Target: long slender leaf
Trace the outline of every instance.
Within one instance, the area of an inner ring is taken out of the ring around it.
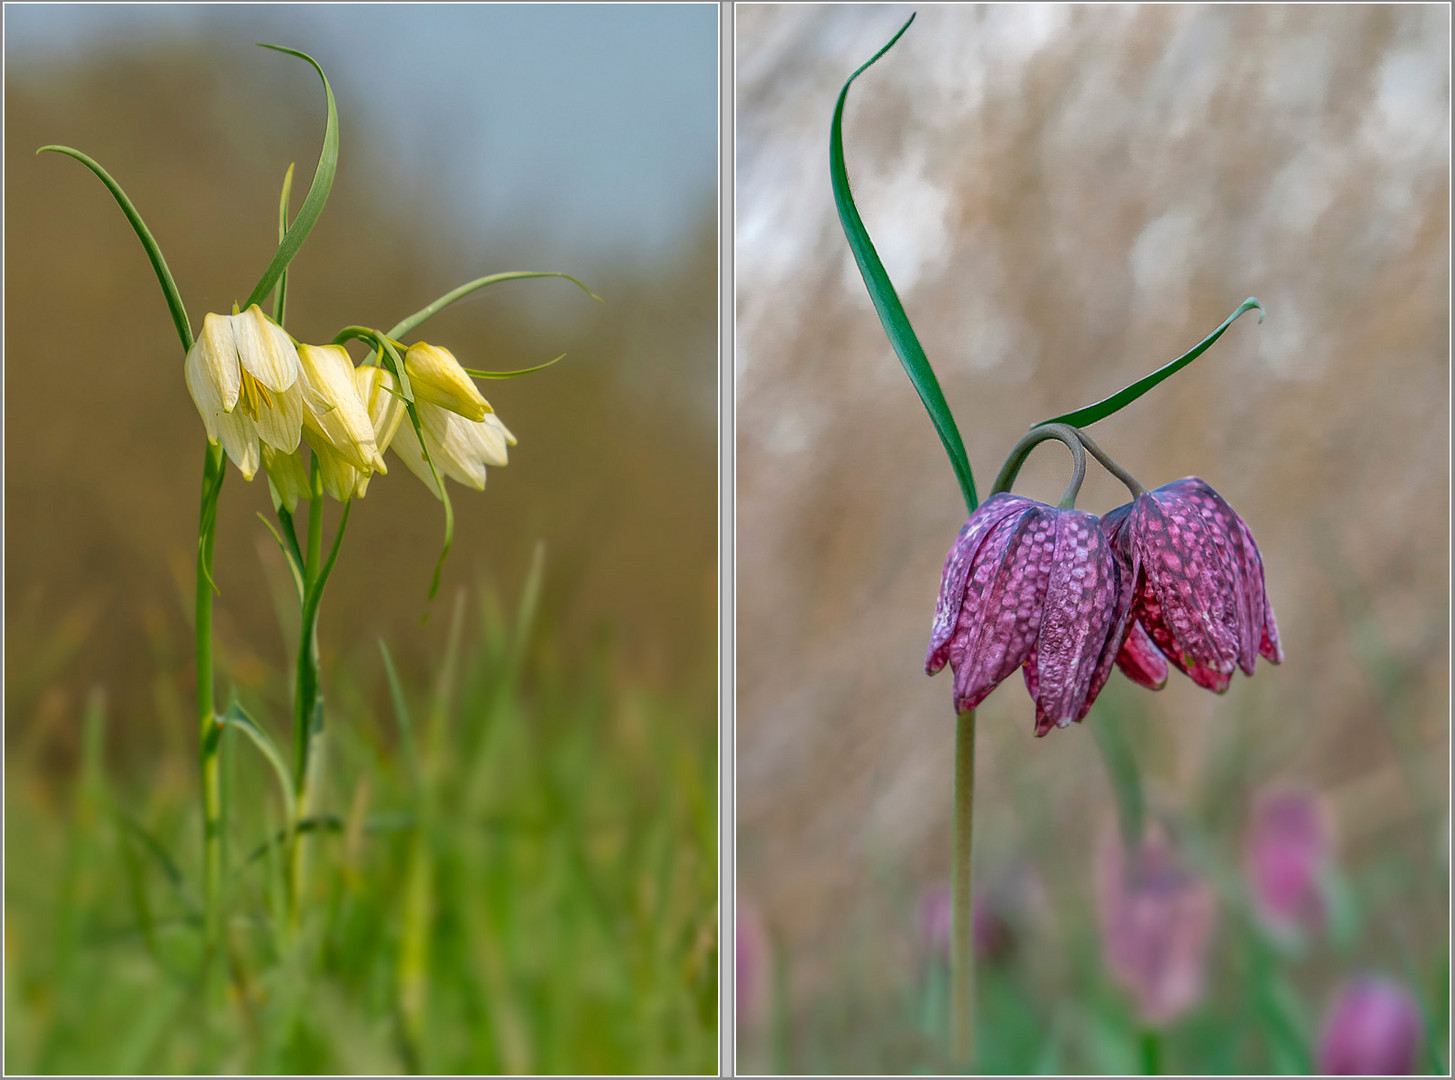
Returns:
[[[259,43],[261,47],[281,52],[306,61],[318,72],[325,88],[327,114],[325,134],[321,153],[310,188],[297,215],[285,234],[271,261],[243,307],[262,302],[297,253],[321,214],[336,174],[339,144],[336,104],[330,85],[320,65],[309,55],[286,47]]]
[[[1085,427],[1122,409],[1170,376],[1193,361],[1215,342],[1233,322],[1246,312],[1256,308],[1259,312],[1259,323],[1263,318],[1263,308],[1256,298],[1249,297],[1209,335],[1191,350],[1159,369],[1097,403],[1062,415],[1038,422],[1034,427],[1055,423],[1066,424],[1075,427]]]
[[[257,725],[240,704],[235,703],[219,718],[223,724],[229,724],[243,731],[265,756],[276,774],[283,797],[287,821],[292,822],[296,815],[296,802],[290,779],[290,770],[280,751],[266,731]]]
[[[558,272],[505,272],[476,279],[452,290],[425,307],[402,320],[388,331],[388,336],[396,339],[410,332],[439,311],[481,288],[505,281],[532,278],[557,277],[571,281],[598,302],[605,302],[580,281],[571,275]]]
[[[886,335],[930,416],[952,464],[969,512],[973,512],[978,504],[973,475],[963,442],[934,372],[924,352],[854,203],[845,165],[842,136],[842,116],[848,92],[856,78],[879,59],[897,42],[914,20],[913,14],[888,43],[851,75],[842,88],[834,111],[830,142],[830,177],[840,221]]]
[[[40,148],[36,153],[55,152],[70,156],[90,169],[105,185],[114,197],[143,245],[158,279],[184,351],[190,350],[193,343],[193,336],[180,293],[157,243],[129,198],[115,180],[96,162],[84,153],[69,147],[58,145],[48,145]]]

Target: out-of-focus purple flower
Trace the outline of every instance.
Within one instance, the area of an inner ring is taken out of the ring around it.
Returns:
[[[1105,682],[1121,644],[1132,599],[1131,584],[1094,515],[1001,493],[984,502],[963,526],[946,560],[925,669],[932,675],[949,663],[955,675],[954,704],[959,713],[975,707],[1003,680],[1023,665],[1026,684],[1036,705],[1036,735],[1082,720]]]
[[[1275,619],[1267,598],[1261,557],[1246,524],[1207,483],[1190,476],[1144,494],[1102,516],[1102,527],[1134,576],[1132,616],[1146,631],[1152,646],[1199,685],[1220,693],[1226,690],[1236,667],[1252,676],[1258,654],[1277,664],[1283,659]],[[1146,671],[1150,652],[1133,633],[1118,658],[1125,673],[1148,686],[1152,684],[1138,674]]]
[[[769,991],[771,951],[767,935],[756,908],[740,899],[737,905],[735,944],[735,966],[736,1010],[739,1027],[750,1029],[760,1025],[766,1013]]]
[[[1313,929],[1322,924],[1325,913],[1320,884],[1331,855],[1333,832],[1327,808],[1312,791],[1287,786],[1262,792],[1256,799],[1244,838],[1244,868],[1254,902],[1263,919],[1274,927]]]
[[[1144,1024],[1161,1026],[1177,1018],[1196,1005],[1202,996],[1208,947],[1217,917],[1213,889],[1186,869],[1160,832],[1149,831],[1139,849],[1126,853],[1117,834],[1105,837],[1099,850],[1098,903],[1104,962],[1113,979],[1131,994]]]
[[[1346,983],[1340,990],[1326,1017],[1317,1052],[1317,1071],[1332,1075],[1406,1075],[1415,1073],[1419,1048],[1423,1037],[1423,1022],[1417,1003],[1401,983],[1382,977],[1361,977]]]

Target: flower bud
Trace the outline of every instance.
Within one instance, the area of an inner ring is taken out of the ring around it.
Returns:
[[[1344,984],[1326,1017],[1317,1052],[1317,1071],[1331,1075],[1406,1075],[1415,1073],[1419,1049],[1423,1038],[1423,1021],[1417,1004],[1405,987],[1391,979],[1365,976]]]
[[[421,342],[409,347],[404,357],[405,367],[415,399],[433,404],[476,422],[483,420],[492,409],[470,377],[448,349]]]

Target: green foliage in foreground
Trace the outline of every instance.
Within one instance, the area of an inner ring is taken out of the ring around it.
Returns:
[[[333,779],[311,842],[309,892],[296,930],[290,930],[280,857],[262,841],[283,823],[276,779],[257,750],[234,730],[225,749],[229,790],[225,950],[204,979],[197,868],[199,844],[192,762],[163,762],[145,786],[116,783],[103,768],[104,709],[94,703],[87,721],[82,776],[64,798],[20,775],[7,776],[6,1071],[54,1073],[222,1072],[711,1073],[716,1055],[715,743],[710,694],[695,694],[688,707],[635,688],[616,669],[609,654],[561,656],[548,630],[533,628],[533,580],[518,611],[509,616],[487,598],[474,618],[457,606],[451,640],[429,691],[394,684],[392,715],[372,716],[371,696],[386,700],[387,659],[356,671],[324,671],[331,698],[325,749]],[[259,722],[279,733],[286,720],[246,703]]]

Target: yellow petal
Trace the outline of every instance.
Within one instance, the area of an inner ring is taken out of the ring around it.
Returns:
[[[405,369],[416,399],[426,401],[475,421],[482,420],[491,408],[471,379],[449,350],[421,342],[411,346],[405,354]]]
[[[265,317],[255,303],[245,311],[230,318],[238,359],[242,366],[270,391],[281,392],[292,386],[299,375],[298,358],[292,342],[284,331]]]
[[[370,469],[377,454],[374,429],[355,381],[353,362],[342,345],[313,346],[299,345],[298,354],[304,380],[329,406],[327,411],[310,415],[306,418],[311,429],[322,436],[354,467],[366,471]]]
[[[308,499],[310,495],[310,483],[301,453],[282,453],[264,444],[261,448],[262,463],[271,484],[289,513],[294,512],[300,499]]]

